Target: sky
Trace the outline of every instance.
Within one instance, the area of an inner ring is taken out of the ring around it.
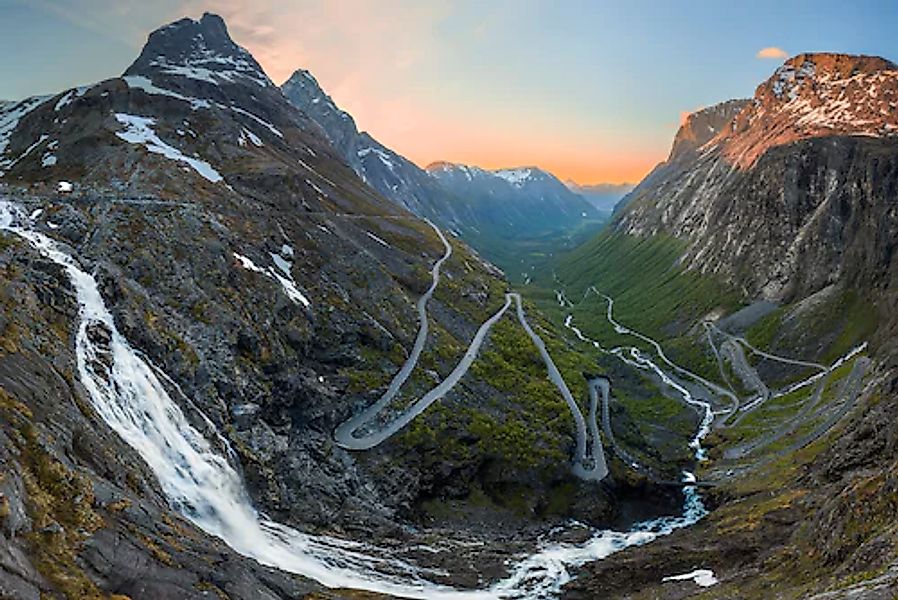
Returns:
[[[137,56],[149,32],[170,21],[211,11],[223,16],[235,41],[250,50],[278,85],[297,68],[308,68],[340,107],[353,114],[360,128],[422,166],[441,159],[492,168],[535,165],[578,183],[636,182],[666,156],[682,115],[729,98],[747,97],[789,56],[808,50],[880,55],[898,61],[898,1],[720,1],[479,0],[0,0],[0,99],[13,99],[54,92],[120,75]]]

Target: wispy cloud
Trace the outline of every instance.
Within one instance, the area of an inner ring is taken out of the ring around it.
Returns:
[[[777,47],[765,47],[757,52],[756,58],[761,59],[779,59],[779,60],[787,58],[789,56],[787,52],[781,48]]]

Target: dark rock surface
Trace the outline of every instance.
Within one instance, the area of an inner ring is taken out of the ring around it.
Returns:
[[[152,34],[144,52],[124,76],[37,102],[12,131],[4,157],[18,157],[3,176],[2,196],[35,211],[33,227],[54,238],[93,275],[122,335],[165,376],[167,392],[221,453],[216,430],[234,447],[253,504],[276,519],[301,529],[406,546],[432,528],[449,535],[490,542],[452,584],[503,571],[509,550],[531,546],[537,533],[566,520],[564,513],[529,510],[560,490],[571,491],[587,517],[601,523],[616,517],[614,486],[581,485],[570,473],[571,424],[563,421],[551,431],[525,422],[514,397],[496,392],[495,371],[469,375],[419,427],[367,453],[348,452],[333,444],[333,428],[378,396],[404,359],[418,329],[414,303],[430,282],[430,268],[444,248],[431,227],[366,186],[343,161],[319,126],[289,103],[246,52],[231,41],[220,19],[208,14],[198,21],[182,20]],[[0,234],[3,303],[0,363],[5,498],[9,501],[7,566],[0,587],[21,598],[54,591],[74,598],[112,592],[137,598],[194,597],[218,590],[234,598],[299,597],[318,586],[241,558],[173,513],[141,458],[102,423],[77,380],[72,347],[79,312],[64,273],[12,234]],[[400,402],[409,402],[453,368],[479,324],[503,303],[507,282],[463,244],[456,240],[433,304],[430,340]],[[518,449],[498,451],[497,431],[471,438],[458,416],[471,420],[487,414],[496,427],[523,427],[542,454],[521,457]],[[544,369],[514,374],[522,384],[544,385]],[[292,298],[277,277],[290,279],[308,303]],[[56,180],[73,181],[72,194],[55,195]],[[87,332],[100,346],[110,332],[99,326]],[[449,552],[433,561],[462,568]],[[468,502],[481,489],[488,489],[487,501]],[[496,537],[511,522],[521,531]],[[527,498],[522,509],[508,498]]]
[[[898,73],[893,63],[873,57],[814,54],[794,57],[758,88],[753,101],[719,105],[713,111],[727,117],[710,137],[693,135],[701,112],[683,126],[669,158],[636,188],[613,223],[617,231],[641,238],[672,235],[686,244],[680,263],[695,271],[719,277],[770,314],[774,302],[787,304],[770,337],[804,356],[822,356],[839,332],[868,334],[875,366],[855,407],[822,437],[796,451],[785,452],[769,460],[751,459],[736,465],[712,464],[704,468],[721,477],[707,497],[714,510],[699,524],[643,547],[630,549],[585,567],[564,590],[568,598],[889,598],[897,593],[895,444],[898,434],[892,415],[898,406],[895,369],[895,306],[898,175],[898,143],[893,132],[894,110],[877,110],[893,100]],[[720,583],[704,589],[691,581],[663,582],[663,578],[697,570],[711,569]],[[759,371],[770,380],[783,377],[774,366],[760,364]],[[706,441],[712,457],[719,456],[714,434]],[[861,299],[861,315],[845,297]]]

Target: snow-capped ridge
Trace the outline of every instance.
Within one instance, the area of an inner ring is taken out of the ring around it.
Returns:
[[[509,185],[520,188],[529,183],[551,181],[557,181],[560,185],[564,185],[558,178],[546,171],[534,166],[501,168],[492,170],[472,165],[468,165],[446,161],[437,161],[428,165],[425,169],[431,176],[438,178],[460,175],[472,181],[476,178],[480,178],[492,180],[499,180]]]
[[[531,168],[514,168],[510,169],[503,169],[492,171],[495,175],[503,179],[516,186],[520,186],[532,176],[534,170]]]
[[[739,167],[748,168],[769,148],[808,138],[828,136],[856,136],[893,137],[898,135],[898,65],[881,57],[828,53],[804,53],[789,59],[758,87],[751,103],[711,140],[707,146],[721,146],[726,156]]]

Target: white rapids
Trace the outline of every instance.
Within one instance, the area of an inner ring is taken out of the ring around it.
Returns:
[[[628,547],[645,544],[672,531],[694,524],[707,513],[695,488],[686,488],[683,516],[661,518],[637,524],[629,531],[596,530],[591,539],[581,544],[545,543],[531,556],[524,556],[509,567],[510,576],[481,590],[456,589],[427,580],[434,572],[391,557],[391,551],[368,544],[326,536],[307,534],[265,518],[252,505],[238,471],[193,426],[160,380],[167,378],[139,354],[119,332],[93,278],[59,243],[35,229],[26,212],[17,205],[0,199],[0,228],[23,238],[42,255],[63,268],[76,291],[81,314],[75,344],[79,379],[87,390],[93,407],[102,420],[143,457],[158,479],[172,506],[206,532],[222,539],[237,552],[264,564],[313,579],[328,587],[353,588],[410,598],[553,598],[572,577],[570,570]],[[704,428],[695,437],[696,446],[704,434]]]

